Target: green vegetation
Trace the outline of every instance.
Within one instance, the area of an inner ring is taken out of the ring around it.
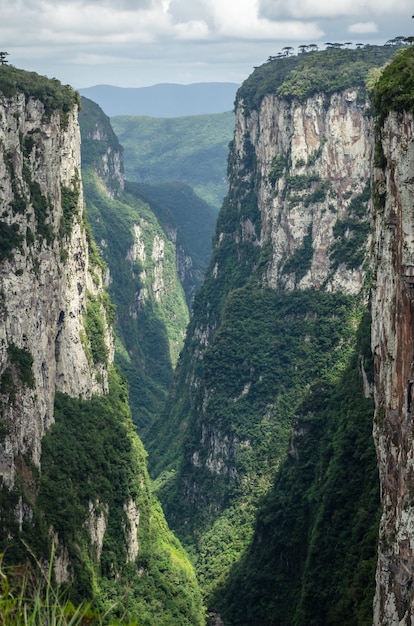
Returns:
[[[411,46],[406,49],[399,51],[391,63],[385,67],[375,85],[373,100],[374,107],[379,127],[381,127],[387,115],[390,111],[403,112],[414,112],[414,47]]]
[[[103,306],[101,302],[100,298],[96,297],[89,293],[88,298],[84,322],[85,331],[88,342],[87,347],[87,353],[90,354],[90,359],[94,365],[102,364],[106,365],[108,358],[108,349],[105,340],[105,321],[102,310]]]
[[[252,543],[230,574],[229,579],[217,592],[214,603],[229,626],[258,626],[264,624],[288,624],[294,626],[304,626],[320,624],[369,626],[372,622],[372,601],[375,585],[376,549],[380,508],[375,451],[371,434],[372,428],[373,400],[364,396],[359,360],[366,367],[368,376],[372,381],[371,356],[369,341],[369,312],[362,321],[358,334],[358,346],[348,365],[335,383],[319,382],[313,385],[295,415],[294,430],[288,456],[278,472],[273,487],[260,505]]]
[[[267,493],[279,465],[286,455],[291,423],[310,387],[318,381],[330,386],[338,383],[353,351],[356,324],[361,314],[348,296],[311,292],[279,293],[269,290],[246,287],[229,292],[214,339],[203,355],[203,361],[192,374],[187,345],[178,368],[176,382],[167,420],[157,424],[153,434],[160,439],[149,447],[154,459],[162,458],[165,464],[154,467],[154,474],[175,466],[178,471],[161,485],[158,492],[163,502],[169,522],[194,555],[197,573],[211,606],[215,606],[233,564],[240,559],[252,535],[256,511],[261,498]],[[227,451],[223,451],[215,461],[227,468],[215,473],[206,467],[211,463],[212,443],[218,437]],[[198,380],[197,390],[189,390],[185,383],[195,373]],[[196,484],[195,492],[183,492],[183,485]],[[184,457],[177,467],[177,450],[185,449]],[[197,465],[189,461],[196,456]],[[195,322],[200,329],[200,316]],[[209,287],[207,282],[200,295]]]
[[[19,230],[19,224],[17,223],[8,224],[2,221],[0,223],[0,263],[6,260],[11,260],[13,257],[13,250],[20,247],[24,239]]]
[[[33,363],[33,358],[31,354],[28,350],[20,348],[11,342],[8,347],[7,353],[9,365],[3,371],[0,378],[0,395],[4,396],[3,401],[10,405],[14,405],[16,400],[18,386],[22,385],[33,389],[35,385],[35,381],[32,367]],[[0,413],[1,415],[1,406]]]
[[[267,94],[275,94],[288,98],[295,98],[302,101],[318,92],[328,96],[340,90],[350,87],[358,87],[365,92],[365,82],[370,69],[384,65],[395,52],[395,47],[383,46],[366,46],[360,49],[330,49],[323,51],[282,58],[273,58],[266,63],[257,68],[238,90],[238,98],[242,100],[246,110],[258,109],[263,98]]]
[[[333,267],[337,268],[340,264],[344,264],[348,269],[356,269],[362,265],[366,253],[365,246],[370,230],[370,223],[367,221],[361,221],[350,218],[339,220],[335,223],[333,230],[335,241],[332,246],[330,254],[331,256]]]
[[[313,256],[312,235],[311,227],[308,232],[304,237],[301,246],[295,250],[293,254],[289,257],[283,266],[282,273],[288,275],[295,272],[295,280],[297,284],[306,274],[310,268]]]
[[[60,231],[61,237],[69,237],[71,233],[74,219],[78,212],[79,190],[80,181],[79,180],[79,175],[72,180],[73,188],[68,187],[64,185],[61,185],[62,222],[61,220]]]
[[[132,422],[126,379],[109,360],[105,338],[106,326],[115,321],[115,311],[106,292],[97,295],[87,294],[83,340],[88,347],[91,365],[108,368],[108,393],[87,399],[56,392],[52,424],[48,409],[46,417],[49,429],[42,440],[41,471],[28,452],[15,454],[16,475],[13,488],[0,487],[0,545],[7,546],[0,569],[0,623],[63,626],[86,624],[139,624],[143,626],[204,626],[205,614],[193,568],[182,546],[169,529],[159,503],[153,494],[146,467],[146,454]],[[148,364],[158,368],[159,379],[147,374],[164,393],[182,342],[188,313],[183,292],[175,271],[175,249],[146,203],[129,193],[120,201],[111,199],[90,165],[86,170],[91,212],[97,223],[105,211],[112,212],[112,219],[102,224],[101,232],[111,244],[102,249],[113,252],[111,272],[120,279],[115,292],[121,305],[129,299],[117,318],[120,329],[127,316],[126,326],[135,330],[139,315],[140,334],[130,340],[145,347],[138,357],[148,356]],[[19,188],[12,167],[13,160],[9,154],[5,162],[15,183],[13,212],[22,213],[32,205],[35,216],[36,235],[27,227],[27,241],[35,245],[37,239],[51,243],[56,231],[55,212],[43,187],[31,178],[29,167],[23,163],[24,194]],[[1,372],[0,391],[2,404],[16,404],[21,385],[34,389],[33,356],[26,350],[10,343],[8,350],[8,366]],[[69,186],[61,186],[63,215],[59,228],[61,237],[69,237],[78,206],[80,182],[76,175]],[[27,571],[31,577],[33,561],[40,563],[42,572],[50,559],[50,565],[44,587],[26,586],[26,579],[20,580],[21,587],[10,585],[9,571]],[[92,268],[103,267],[90,231],[85,224]],[[36,140],[19,137],[26,160],[32,155]],[[120,353],[125,360],[131,357],[120,336]],[[48,104],[58,106],[52,82]],[[4,420],[0,426],[0,436],[4,438],[10,425]],[[65,583],[58,587],[59,571],[64,573]],[[122,283],[122,270],[128,268],[126,279]],[[167,294],[161,307],[160,301],[164,288]],[[50,543],[57,548],[50,558]]]
[[[103,626],[109,623],[105,614],[99,615],[86,601],[76,608],[53,583],[52,567],[50,566],[46,576],[39,561],[37,575],[33,581],[27,568],[11,567],[5,569],[0,565],[0,626],[7,626],[58,626]],[[110,619],[111,626],[120,626],[126,622]],[[129,622],[129,626],[138,626],[138,622]],[[53,563],[54,553],[49,564]]]
[[[182,183],[171,183],[161,183],[157,185],[129,183],[126,184],[126,190],[132,190],[149,204],[166,232],[172,227],[177,229],[177,240],[176,244],[183,247],[192,260],[192,269],[196,274],[197,278],[194,285],[183,283],[185,291],[191,294],[190,302],[197,288],[200,287],[209,263],[212,251],[211,246],[217,215],[213,208],[207,204],[197,196],[191,187]]]
[[[288,164],[287,159],[281,155],[277,155],[273,158],[269,172],[268,178],[270,183],[274,186],[278,180],[283,174]]]
[[[234,114],[230,112],[217,114],[192,116],[177,118],[159,118],[118,116],[111,119],[112,125],[124,150],[126,178],[130,181],[154,184],[179,181],[190,185],[199,197],[218,210],[226,192],[226,162],[228,150],[228,144],[232,138],[234,129]]]
[[[209,253],[204,235],[199,234],[190,252],[186,241],[192,237],[197,228],[197,218],[190,211],[201,209],[194,201],[194,194],[182,185],[148,186],[126,183],[124,194],[116,187],[116,199],[110,198],[102,183],[101,158],[109,149],[113,152],[121,152],[121,148],[107,118],[96,104],[86,100],[80,116],[82,139],[82,174],[88,217],[95,240],[100,243],[101,253],[109,269],[112,279],[108,289],[116,307],[116,360],[128,377],[133,418],[140,429],[140,435],[145,436],[146,428],[161,411],[172,379],[173,370],[182,346],[189,315],[184,293],[176,272],[176,251],[179,245],[194,263],[185,283],[188,303],[201,281]],[[175,203],[174,214],[164,205],[168,195],[170,203]],[[94,139],[97,125],[100,130],[101,141]],[[106,184],[113,191],[110,174]],[[89,241],[94,242],[89,232]],[[199,222],[204,223],[201,215]]]
[[[32,368],[33,362],[33,357],[28,350],[20,348],[13,343],[8,345],[8,355],[10,363],[14,366],[18,378],[22,384],[32,389],[34,388],[35,382]]]
[[[273,291],[265,287],[272,243],[263,244],[261,218],[257,200],[258,177],[255,150],[246,136],[241,164],[232,143],[228,164],[229,190],[218,217],[212,257],[205,282],[194,299],[194,312],[164,414],[154,423],[147,438],[150,469],[169,522],[193,556],[197,574],[209,607],[222,615],[227,626],[282,624],[289,626],[325,624],[365,626],[371,622],[379,512],[378,481],[372,433],[373,399],[367,396],[361,369],[372,382],[369,318],[363,297],[315,290]],[[247,118],[267,93],[302,100],[318,92],[328,101],[330,95],[344,88],[359,88],[358,105],[365,101],[368,69],[386,63],[396,48],[368,46],[360,50],[334,50],[272,60],[257,69],[240,88],[237,96]],[[324,142],[290,171],[290,154],[276,155],[270,166],[269,183],[274,186],[283,178],[279,191],[288,208],[299,203],[308,210],[310,227],[300,246],[281,268],[284,275],[294,274],[296,285],[308,270],[312,259],[312,204],[326,202],[326,209],[335,213],[333,186],[329,179],[322,179],[317,167]],[[334,226],[335,240],[331,250],[331,265],[335,270],[341,263],[350,270],[363,264],[369,227],[368,208],[369,184],[360,195],[351,192],[343,198],[349,213]]]
[[[146,470],[144,450],[134,431],[129,411],[126,381],[114,370],[110,377],[110,390],[108,396],[95,396],[88,402],[57,394],[55,408],[55,424],[44,439],[42,459],[42,472],[36,505],[44,518],[38,519],[41,530],[52,525],[67,548],[74,571],[74,578],[68,594],[75,604],[88,598],[100,612],[105,611],[124,594],[129,599],[111,610],[111,615],[118,619],[124,612],[127,619],[138,619],[142,626],[158,623],[166,626],[172,623],[189,626],[203,623],[201,605],[192,569],[182,548],[168,529],[159,506],[152,495]],[[139,548],[137,560],[129,564],[127,556],[128,532],[135,532],[126,513],[127,504],[132,501],[140,516],[137,539]],[[88,524],[100,515],[106,519],[106,528],[99,565],[87,531]]]
[[[84,164],[83,174],[84,190],[88,216],[96,240],[105,244],[100,249],[112,276],[117,278],[109,285],[109,292],[116,308],[116,360],[128,376],[133,417],[141,429],[149,424],[162,405],[172,378],[173,368],[182,346],[185,329],[188,322],[188,312],[183,291],[175,271],[175,252],[173,244],[168,241],[154,214],[148,205],[132,193],[125,194],[121,200],[114,200],[108,197],[93,170]],[[143,257],[130,258],[130,252],[136,244],[134,226],[138,228],[138,240],[145,253]],[[165,286],[159,301],[153,288],[160,271]],[[156,241],[163,242],[163,257],[160,262],[152,253]]]
[[[37,99],[43,102],[45,109],[45,115],[50,116],[52,112],[57,111],[64,115],[73,109],[75,105],[80,105],[80,98],[78,93],[69,86],[64,86],[56,79],[50,79],[33,72],[29,72],[15,68],[11,65],[0,65],[0,93],[7,97],[12,97],[19,92],[23,92],[27,98]]]

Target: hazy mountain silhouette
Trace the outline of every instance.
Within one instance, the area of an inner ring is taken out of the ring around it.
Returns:
[[[154,117],[176,117],[212,113],[219,113],[232,110],[237,89],[239,85],[235,83],[217,82],[210,82],[206,83],[195,83],[186,85],[169,83],[157,84],[149,87],[125,88],[108,85],[100,85],[79,89],[80,94],[96,102],[109,117],[120,115],[128,115],[139,116],[146,115]]]

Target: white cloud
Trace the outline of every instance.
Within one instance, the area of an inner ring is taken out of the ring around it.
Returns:
[[[209,34],[209,30],[208,26],[205,21],[199,20],[193,20],[188,22],[180,23],[175,24],[174,29],[177,35],[177,39],[184,40],[203,40],[208,38]]]
[[[305,42],[346,41],[352,33],[366,36],[365,40],[382,43],[398,35],[409,35],[413,28],[411,0],[335,0],[0,0],[0,40],[2,49],[10,53],[9,62],[17,66],[60,78],[64,82],[75,84],[96,84],[96,79],[114,84],[144,84],[169,81],[179,83],[182,76],[197,82],[204,80],[242,80],[257,65],[286,45],[296,46]]]
[[[384,15],[407,14],[407,18],[411,16],[412,8],[412,4],[410,0],[377,0],[344,0],[268,0],[259,0],[259,10],[260,14],[269,19],[278,20],[286,16],[288,16],[298,19],[315,19],[345,17],[352,17],[364,15]]]
[[[348,32],[358,34],[365,34],[374,33],[378,32],[378,26],[375,22],[371,21],[369,22],[360,22],[353,24],[348,27]]]
[[[297,21],[286,21],[274,22],[264,17],[259,17],[259,9],[258,0],[222,0],[205,0],[210,8],[217,36],[246,39],[265,39],[272,40],[276,38],[285,39],[303,38],[306,33],[310,38],[320,37],[324,33],[316,24]]]

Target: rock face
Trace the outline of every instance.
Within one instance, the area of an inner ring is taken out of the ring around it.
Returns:
[[[320,94],[308,99],[303,103],[270,95],[264,97],[259,111],[254,110],[246,116],[243,101],[239,102],[236,114],[235,161],[239,167],[249,150],[253,150],[257,165],[249,175],[254,177],[262,227],[260,235],[253,229],[251,221],[247,220],[242,224],[242,237],[256,239],[259,246],[269,241],[272,252],[266,273],[266,282],[271,288],[294,289],[320,288],[357,294],[361,288],[364,277],[361,264],[335,262],[333,246],[339,238],[338,223],[345,225],[341,237],[350,241],[355,235],[355,199],[363,197],[365,189],[370,176],[370,160],[372,140],[372,123],[365,106],[358,98],[358,89],[353,88],[328,96]],[[298,252],[306,247],[308,252],[299,259]],[[291,262],[296,252],[298,262],[296,266]]]
[[[86,600],[101,608],[128,593],[132,605],[125,608],[125,620],[136,621],[142,617],[166,623],[204,625],[203,606],[195,577],[185,552],[170,531],[158,503],[152,493],[143,448],[133,426],[126,382],[114,364],[113,307],[103,285],[104,263],[99,256],[86,219],[80,167],[80,135],[77,117],[79,98],[73,90],[43,77],[7,67],[0,78],[0,474],[0,544],[7,547],[8,564],[26,563],[25,545],[46,568],[54,543],[53,573],[57,584],[69,583],[72,601]],[[113,203],[122,190],[121,151],[109,146],[110,128],[93,127],[89,146],[100,167],[102,201]],[[156,239],[151,259],[156,269],[165,252],[163,241]],[[158,291],[163,291],[163,277],[158,271]]]
[[[412,208],[414,199],[414,118],[412,114],[398,114],[391,111],[382,126],[378,149],[383,153],[384,167],[374,169],[374,259],[375,277],[372,309],[373,313],[372,344],[375,362],[376,386],[376,410],[374,424],[374,434],[378,455],[383,513],[381,520],[377,574],[377,590],[374,609],[374,624],[411,624],[414,607],[413,583],[414,573],[414,498],[413,393],[414,249],[414,221]]]
[[[255,273],[262,250],[269,249],[261,276],[262,285],[277,291],[307,290],[312,289],[356,296],[361,293],[366,273],[365,261],[369,237],[369,186],[372,146],[372,122],[355,88],[336,93],[329,97],[321,94],[301,102],[268,95],[263,98],[260,109],[247,112],[243,101],[239,101],[236,112],[236,127],[230,163],[230,208],[238,211],[238,218],[224,225],[217,235],[216,258],[224,255],[230,239],[241,265],[250,263],[250,271]],[[238,435],[222,432],[219,427],[203,422],[203,414],[209,420],[209,401],[215,390],[206,390],[202,399],[199,393],[199,382],[193,381],[198,397],[196,410],[200,420],[198,449],[193,453],[192,462],[198,467],[203,466],[211,473],[238,477],[234,466],[237,448],[246,446]],[[199,323],[197,317],[193,334],[198,360],[213,342],[218,325],[217,308],[211,307],[211,313]],[[229,269],[225,263],[216,262],[209,277],[212,283],[225,282]],[[249,394],[251,382],[247,381],[235,402]],[[259,215],[245,209],[256,201]],[[256,251],[247,259],[246,244]]]
[[[61,391],[75,397],[89,398],[91,393],[107,391],[107,363],[93,363],[86,326],[88,297],[97,297],[102,289],[101,270],[90,261],[83,219],[83,197],[80,179],[80,139],[76,106],[64,118],[58,110],[47,116],[42,102],[19,93],[10,99],[0,97],[0,177],[1,231],[4,243],[0,269],[0,288],[2,295],[0,310],[0,394],[3,418],[6,428],[1,445],[1,471],[3,484],[10,488],[14,486],[19,469],[30,461],[39,469],[42,438],[52,423],[55,390]],[[113,355],[112,335],[106,326],[105,340],[109,362]],[[105,311],[102,306],[102,316],[105,321]]]

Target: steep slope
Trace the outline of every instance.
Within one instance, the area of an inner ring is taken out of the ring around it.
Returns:
[[[194,302],[194,311],[166,413],[153,432],[152,472],[158,476],[159,491],[171,524],[197,556],[197,570],[211,606],[219,609],[229,624],[367,623],[374,585],[375,534],[378,506],[373,441],[369,438],[372,403],[365,335],[358,344],[358,329],[366,313],[370,214],[370,164],[373,142],[372,120],[368,114],[365,83],[370,68],[383,64],[393,53],[389,48],[370,47],[360,50],[333,50],[270,61],[256,70],[239,90],[236,109],[236,128],[229,159],[229,191],[219,215],[211,265],[204,285]],[[321,559],[317,559],[317,539],[322,541],[340,507],[331,473],[343,463],[345,468],[339,489],[348,494],[347,472],[355,489],[364,488],[347,511],[345,527],[337,526],[338,543],[324,541]],[[258,568],[244,569],[242,564],[259,556],[254,549],[230,576],[230,571],[250,543],[258,510],[256,542],[265,561],[258,559]],[[318,570],[319,581],[329,582],[318,615],[311,608],[312,575]],[[298,485],[302,485],[296,506],[300,516],[292,538],[287,533],[293,517],[279,508],[294,501]],[[341,597],[341,591],[353,586],[361,595],[364,608]],[[275,579],[291,590],[273,602]],[[358,536],[351,536],[346,526],[357,521]],[[261,597],[261,572],[267,579],[265,598]],[[348,408],[342,389],[345,383],[352,398]],[[364,506],[374,519],[357,517]],[[342,563],[352,544],[353,562]],[[367,454],[352,456],[352,443]],[[286,541],[292,541],[292,551],[279,551]],[[313,442],[321,456],[309,456]],[[351,612],[341,619],[341,605]],[[336,593],[332,594],[331,581],[337,581]],[[306,507],[314,500],[315,512]]]
[[[203,610],[193,570],[180,544],[171,533],[151,489],[145,462],[145,453],[132,425],[125,382],[113,363],[113,308],[103,286],[104,267],[85,222],[80,165],[80,136],[77,118],[79,99],[75,91],[40,76],[3,65],[0,70],[0,119],[1,281],[0,370],[1,433],[0,464],[2,480],[1,490],[0,543],[5,562],[22,564],[30,559],[25,546],[45,568],[55,544],[53,570],[56,583],[66,585],[73,600],[91,599],[100,611],[115,605],[113,616],[148,624],[204,624]]]
[[[414,519],[413,498],[413,471],[412,399],[413,385],[413,303],[414,267],[413,208],[414,190],[413,181],[414,159],[414,48],[409,48],[397,57],[383,73],[377,87],[375,105],[378,118],[374,178],[374,260],[373,317],[372,344],[375,362],[375,392],[376,408],[374,426],[374,434],[378,457],[381,488],[382,511],[374,618],[376,624],[398,623],[402,625],[411,624],[414,607],[413,577],[414,573],[413,524]]]
[[[194,272],[192,259],[184,245],[179,246],[181,240],[174,218],[168,210],[145,196],[132,184],[124,184],[122,149],[111,126],[109,119],[95,103],[82,98],[83,106],[80,116],[82,139],[82,172],[88,216],[95,237],[109,270],[108,287],[116,307],[116,327],[117,331],[116,360],[128,376],[134,422],[139,426],[142,435],[145,428],[162,409],[183,340],[189,317],[187,305],[177,268],[179,258],[183,266],[182,279],[190,294],[194,292],[196,283],[201,277]]]

